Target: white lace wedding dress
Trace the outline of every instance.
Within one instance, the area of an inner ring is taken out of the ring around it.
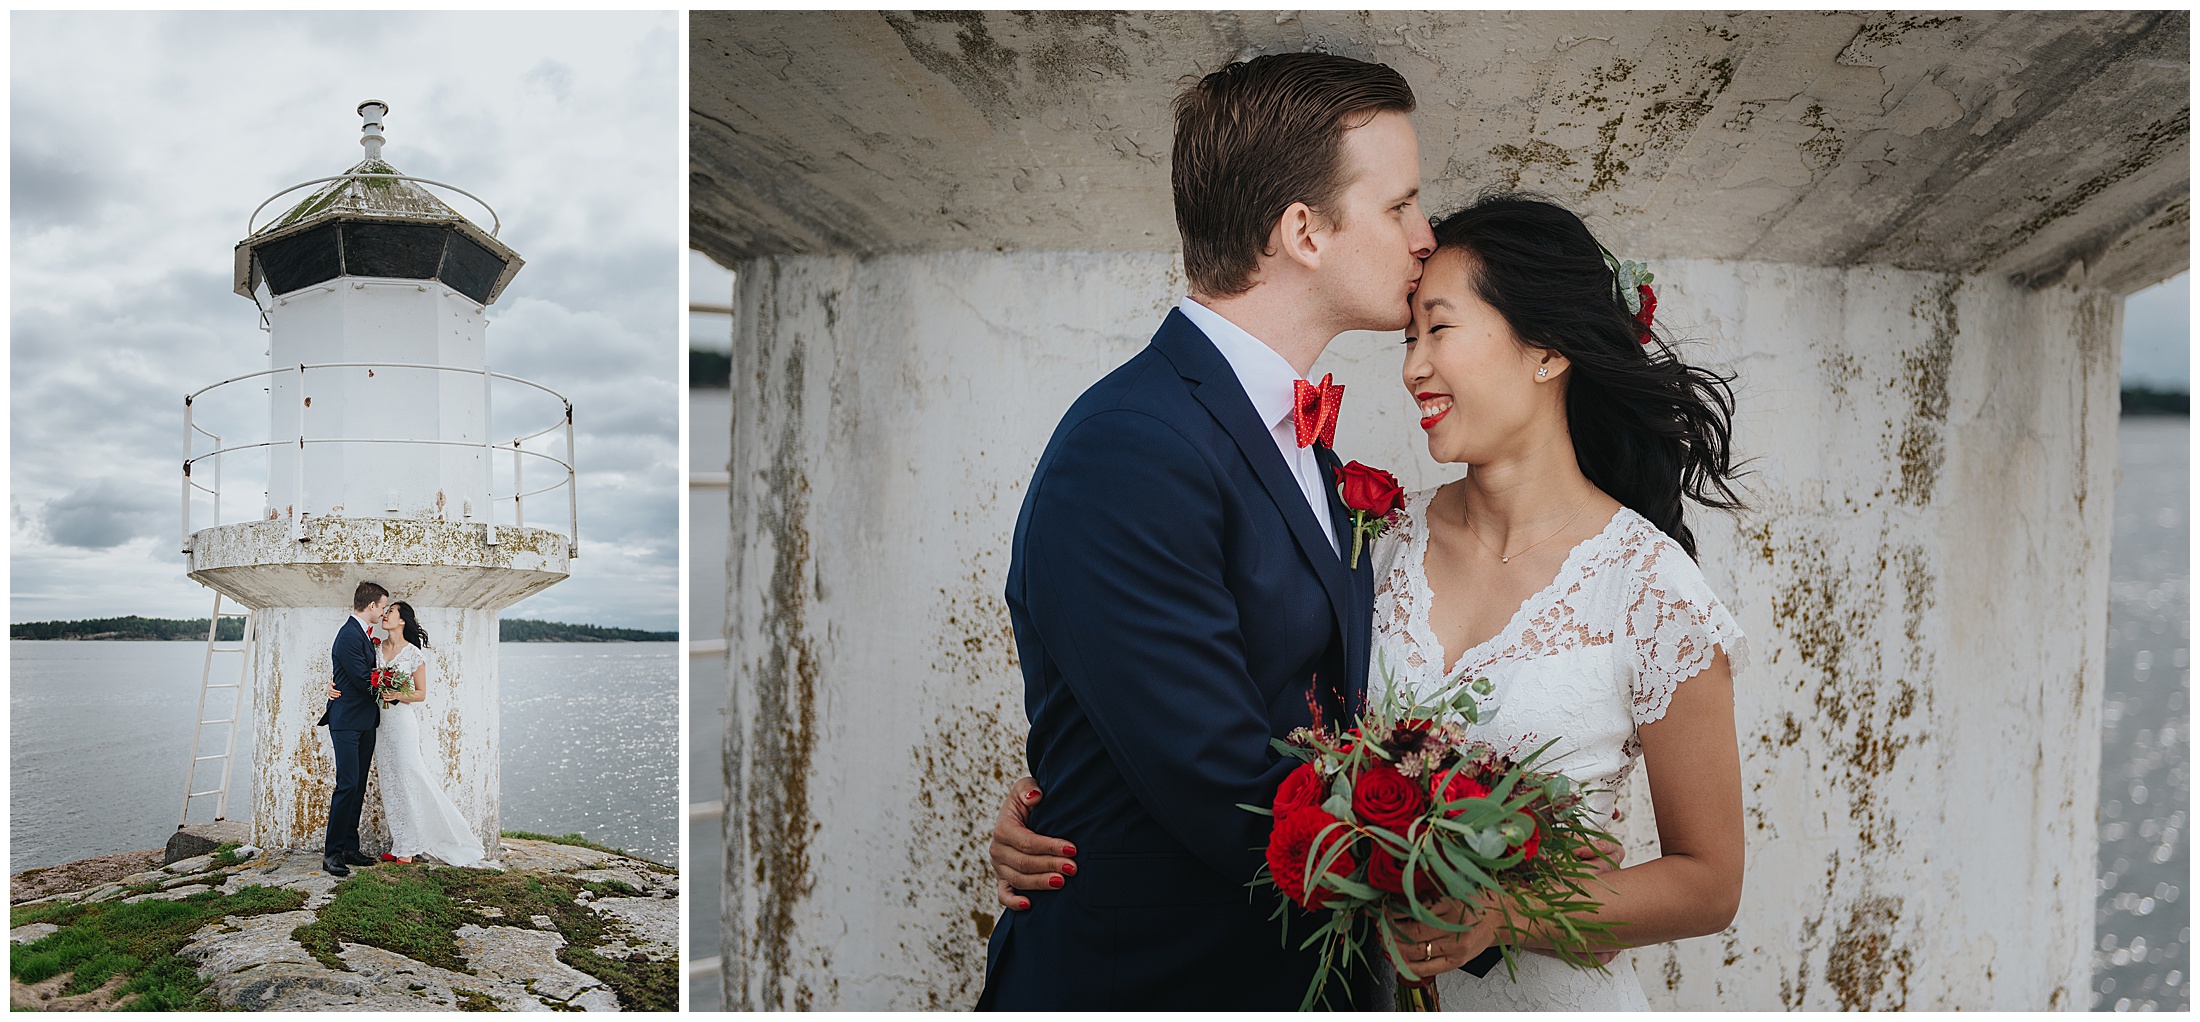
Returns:
[[[443,788],[442,765],[423,735],[425,728],[419,703],[400,702],[381,711],[375,763],[384,813],[392,838],[391,855],[408,858],[424,854],[452,866],[484,866],[482,845]],[[394,666],[416,677],[427,661],[418,647],[409,645],[385,666]]]
[[[1741,629],[1684,550],[1634,511],[1622,507],[1599,534],[1575,546],[1548,587],[1525,601],[1499,633],[1457,656],[1447,675],[1444,651],[1429,622],[1432,595],[1424,570],[1431,489],[1408,494],[1401,521],[1378,539],[1375,552],[1375,661],[1369,677],[1370,699],[1382,698],[1386,675],[1410,692],[1433,693],[1461,674],[1487,678],[1495,685],[1469,738],[1523,755],[1556,738],[1539,763],[1603,793],[1586,800],[1601,825],[1617,819],[1618,797],[1641,752],[1635,728],[1661,719],[1677,686],[1703,669],[1722,648],[1737,672],[1747,660]],[[1603,973],[1579,970],[1547,956],[1519,952],[1513,978],[1501,964],[1481,978],[1459,969],[1438,978],[1439,1002],[1447,1010],[1649,1010],[1628,952],[1621,952]],[[1643,849],[1629,849],[1630,864],[1646,859]]]

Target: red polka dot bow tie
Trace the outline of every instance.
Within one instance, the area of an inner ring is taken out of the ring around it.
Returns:
[[[1323,447],[1332,447],[1340,404],[1344,386],[1332,384],[1333,374],[1325,374],[1323,381],[1317,385],[1302,379],[1294,380],[1294,399],[1293,416],[1296,429],[1297,446],[1304,448],[1318,441]]]

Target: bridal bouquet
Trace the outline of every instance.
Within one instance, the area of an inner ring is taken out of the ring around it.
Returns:
[[[409,674],[393,666],[384,666],[373,670],[369,677],[370,688],[374,693],[380,709],[388,709],[392,704],[392,694],[409,694],[411,690],[411,680]]]
[[[1533,769],[1548,744],[1517,761],[1464,737],[1491,685],[1480,679],[1454,686],[1431,703],[1408,703],[1394,697],[1341,733],[1300,729],[1275,747],[1303,763],[1281,783],[1271,808],[1241,807],[1273,817],[1266,867],[1254,885],[1273,884],[1279,891],[1278,919],[1290,903],[1328,916],[1301,947],[1321,946],[1321,964],[1300,1008],[1315,1007],[1331,977],[1383,955],[1399,977],[1400,1010],[1433,1010],[1434,983],[1416,981],[1392,939],[1402,916],[1454,933],[1469,929],[1473,921],[1450,923],[1433,910],[1445,898],[1503,913],[1501,933],[1523,935],[1539,923],[1546,935],[1557,934],[1561,959],[1578,968],[1603,968],[1592,956],[1594,940],[1612,927],[1585,917],[1599,907],[1586,888],[1597,872],[1583,851],[1611,837],[1593,826],[1582,807],[1582,793],[1564,775]],[[1513,952],[1508,942],[1503,953],[1509,971]]]

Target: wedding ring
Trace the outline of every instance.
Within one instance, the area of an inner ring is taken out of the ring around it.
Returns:
[[[1424,942],[1423,948],[1424,950],[1424,957],[1422,961],[1429,961],[1434,959],[1435,955],[1433,948],[1433,942]]]

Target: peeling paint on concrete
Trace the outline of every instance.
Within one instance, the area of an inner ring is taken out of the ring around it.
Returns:
[[[488,546],[483,526],[385,519],[310,519],[307,544],[290,540],[287,522],[251,522],[202,530],[194,536],[190,576],[251,608],[255,618],[253,717],[256,732],[253,797],[254,842],[269,849],[318,848],[323,841],[334,783],[334,760],[326,729],[316,727],[333,673],[330,649],[357,583],[371,579],[412,604],[431,639],[426,701],[414,707],[423,714],[425,749],[444,765],[446,790],[493,858],[500,839],[498,611],[566,576],[565,537],[547,530],[499,528],[499,546]],[[362,844],[371,854],[387,849],[388,832],[380,811],[379,786],[371,773],[361,824]]]
[[[978,250],[1174,251],[1177,241],[1168,195],[1169,102],[1185,82],[1245,56],[1310,49],[1393,63],[1417,91],[1429,210],[1444,210],[1493,185],[1536,188],[1593,216],[1607,244],[1636,258],[1706,258],[2014,276],[2037,288],[2065,279],[2124,294],[2173,275],[2186,264],[2187,11],[1754,12],[1250,11],[831,13],[699,11],[691,28],[694,244],[722,262],[773,255]]]
[[[1909,976],[1914,960],[1909,949],[1895,944],[1894,929],[1902,917],[1902,898],[1895,896],[1876,896],[1851,906],[1849,918],[1836,931],[1834,943],[1828,955],[1826,981],[1834,990],[1841,1010],[1903,1010],[1908,1006]]]
[[[2074,498],[2112,466],[2115,299],[2067,285],[2031,290],[2003,277],[1672,259],[1660,264],[1661,311],[1691,359],[1741,373],[1738,441],[1757,510],[1743,520],[1693,514],[1706,572],[1750,633],[1756,665],[1737,680],[1749,865],[1741,914],[1724,934],[1636,952],[1653,1005],[1664,1008],[2038,1008],[2083,981],[2089,897],[2055,876],[2088,875],[2105,587],[2105,506]],[[994,909],[981,848],[1006,780],[1022,773],[1020,679],[999,596],[1014,513],[1049,427],[1080,390],[1139,348],[1184,285],[1168,257],[1095,253],[952,253],[916,256],[771,258],[743,265],[736,406],[727,630],[735,650],[728,755],[727,985],[735,1007],[957,1008],[974,998]],[[1356,410],[1339,426],[1338,448],[1422,488],[1458,474],[1427,461],[1391,336],[1348,334],[1316,365],[1353,389]],[[1655,855],[1655,816],[1640,785],[1628,795],[1631,862]],[[1930,435],[1931,475],[1907,468],[1901,439],[1920,423]]]

